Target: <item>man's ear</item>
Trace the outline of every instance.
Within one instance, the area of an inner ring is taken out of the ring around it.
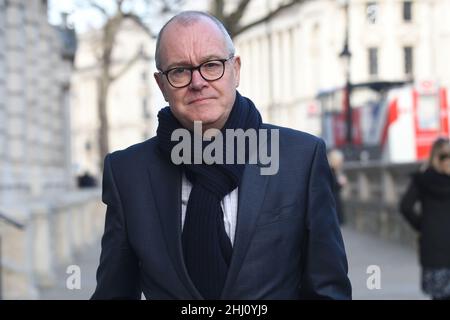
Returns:
[[[240,56],[236,56],[234,59],[234,63],[233,66],[235,75],[235,79],[236,83],[235,82],[236,89],[239,85],[240,81],[240,77],[241,61]]]
[[[168,102],[168,99],[166,93],[165,84],[163,78],[162,79],[163,75],[161,73],[157,72],[155,72],[154,75],[154,77],[162,94],[163,94],[165,101]]]

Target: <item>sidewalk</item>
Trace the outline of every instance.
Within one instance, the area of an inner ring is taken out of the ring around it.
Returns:
[[[421,292],[420,285],[420,268],[415,250],[408,247],[375,237],[370,235],[362,234],[351,229],[344,227],[342,231],[346,249],[349,266],[349,277],[351,281],[353,289],[353,299],[386,300],[397,299],[418,300],[429,299]],[[380,267],[381,273],[381,289],[368,290],[366,283],[371,274],[366,273],[367,269],[371,265],[376,265]]]
[[[368,235],[359,233],[344,227],[342,231],[349,264],[349,275],[353,288],[353,299],[387,300],[392,299],[428,299],[420,291],[420,270],[416,253],[413,249]],[[66,288],[66,280],[70,275],[66,273],[66,267],[57,271],[57,282],[54,288],[41,291],[40,299],[89,299],[96,286],[95,275],[99,260],[100,252],[100,241],[97,241],[97,245],[86,250],[83,255],[75,258],[71,264],[81,266],[81,290],[70,290]],[[366,273],[367,267],[371,265],[376,265],[380,267],[381,273],[381,289],[369,290],[366,285],[367,280],[370,275]]]
[[[100,240],[97,240],[94,245],[88,248],[81,254],[75,257],[71,263],[57,270],[55,287],[40,291],[40,299],[45,300],[85,300],[89,299],[95,290],[96,282],[95,276],[99,261],[100,253]],[[76,265],[80,267],[81,275],[81,288],[71,290],[67,289],[66,284],[67,278],[71,276],[71,274],[66,273],[67,267],[71,265]]]

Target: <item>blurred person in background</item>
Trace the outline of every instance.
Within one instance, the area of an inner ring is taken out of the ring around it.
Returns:
[[[450,143],[448,138],[438,138],[433,144],[429,160],[420,172],[413,174],[410,184],[400,203],[400,211],[412,227],[419,233],[420,261],[422,269],[422,290],[436,300],[450,300]],[[416,204],[420,204],[418,209]]]
[[[338,219],[341,226],[345,223],[345,216],[342,201],[341,192],[343,188],[347,183],[347,179],[343,171],[344,158],[343,154],[340,150],[336,149],[332,149],[328,154],[328,159],[329,163],[332,173],[332,190],[335,198],[336,206],[336,210],[338,217]]]
[[[79,188],[92,188],[97,186],[98,184],[96,179],[89,171],[85,171],[83,174],[78,176],[77,179],[77,184]]]

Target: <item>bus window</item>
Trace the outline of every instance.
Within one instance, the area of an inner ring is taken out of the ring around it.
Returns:
[[[418,95],[417,108],[417,117],[419,129],[424,130],[439,130],[440,126],[440,116],[438,100],[436,95]]]

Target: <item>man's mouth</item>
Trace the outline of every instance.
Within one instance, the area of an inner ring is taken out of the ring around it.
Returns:
[[[212,99],[213,98],[205,97],[201,97],[203,98],[198,98],[190,101],[188,104],[192,104],[201,102]]]

